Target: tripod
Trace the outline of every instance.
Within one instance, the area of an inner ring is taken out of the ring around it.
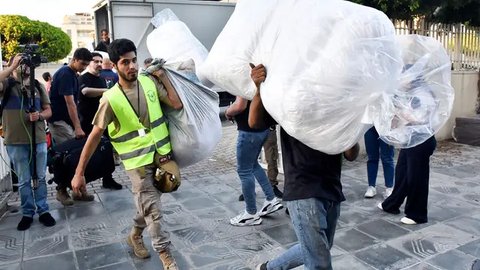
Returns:
[[[32,187],[35,191],[38,187],[38,183],[37,166],[36,168],[37,163],[36,156],[37,153],[36,148],[36,122],[31,122],[31,135],[32,157],[32,163],[33,167],[32,178]],[[31,113],[36,111],[35,104],[35,92],[36,88],[35,77],[35,66],[33,65],[27,65],[30,69],[29,79],[30,83],[29,87],[30,93],[30,102],[28,112]]]

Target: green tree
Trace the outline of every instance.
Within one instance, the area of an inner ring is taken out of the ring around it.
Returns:
[[[435,21],[446,23],[463,23],[467,25],[476,26],[480,26],[480,0],[443,0],[435,9],[430,15],[430,18]]]
[[[39,45],[39,49],[38,51],[42,56],[46,57],[49,62],[56,61],[65,58],[71,50],[72,48],[70,37],[59,28],[44,22],[37,21],[33,21],[24,16],[14,15],[0,15],[0,29],[2,52],[6,60],[17,53],[22,52],[22,49],[18,46],[21,44],[26,44],[35,43]]]
[[[367,6],[369,6],[382,11],[389,17],[393,19],[411,19],[418,16],[427,18],[432,21],[447,23],[462,23],[474,26],[480,26],[480,0],[394,0],[350,0],[350,1]]]
[[[389,18],[398,19],[410,19],[414,16],[418,15],[421,11],[421,0],[394,0],[396,1],[390,0],[350,0],[350,1],[377,9],[385,13]]]

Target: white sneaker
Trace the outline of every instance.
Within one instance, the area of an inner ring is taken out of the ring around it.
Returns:
[[[404,217],[400,219],[401,223],[408,225],[415,225],[418,223],[413,220],[407,217]]]
[[[378,203],[377,207],[381,210],[383,211],[384,210],[382,204],[382,202]]]
[[[367,189],[367,190],[364,196],[366,198],[372,198],[377,194],[376,187],[372,186],[369,186]]]
[[[388,198],[392,193],[393,192],[393,188],[386,188],[384,195],[384,198]]]
[[[283,206],[280,201],[277,197],[275,197],[270,201],[265,200],[265,201],[260,211],[259,212],[259,216],[261,217],[270,214],[279,210],[283,208]]]
[[[256,214],[252,215],[245,211],[245,212],[238,215],[230,219],[230,224],[236,226],[251,226],[258,225],[262,223],[262,219],[257,215]]]

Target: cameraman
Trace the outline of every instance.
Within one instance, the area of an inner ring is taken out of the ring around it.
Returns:
[[[14,170],[18,177],[22,211],[24,215],[16,228],[20,231],[27,230],[33,221],[33,217],[36,211],[39,216],[39,221],[46,226],[53,226],[57,223],[50,214],[47,202],[47,188],[45,180],[46,175],[47,149],[45,129],[45,120],[49,118],[52,114],[49,99],[44,88],[39,82],[35,80],[36,95],[34,111],[29,112],[31,102],[30,79],[29,81],[30,69],[26,64],[20,64],[21,61],[25,59],[21,53],[10,60],[10,65],[4,70],[0,72],[0,94],[2,97],[2,105],[4,109],[2,119],[4,134],[4,141],[8,155],[14,167]],[[32,159],[31,154],[32,140],[31,136],[33,123],[35,125],[36,131],[34,140],[36,148],[36,171],[38,179],[37,188],[32,190],[31,182],[33,173],[31,165]]]

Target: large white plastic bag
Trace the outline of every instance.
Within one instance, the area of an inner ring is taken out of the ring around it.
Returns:
[[[208,55],[208,51],[195,37],[184,23],[178,19],[174,13],[169,9],[165,9],[158,13],[157,13],[151,21],[156,28],[147,36],[147,47],[150,53],[153,58],[161,58],[169,62],[179,62],[193,59],[196,67],[202,64]]]
[[[224,89],[235,96],[241,96],[251,100],[255,93],[255,86],[250,78],[250,68],[248,64],[254,59],[258,61],[268,56],[280,26],[274,23],[270,23],[269,20],[281,20],[281,14],[285,14],[286,3],[291,4],[291,0],[268,0],[264,1],[242,0],[237,3],[234,11],[224,28],[217,38],[207,58],[202,66],[198,67],[199,76],[204,77],[218,86]]]
[[[367,105],[381,97],[382,91],[393,83],[401,70],[399,51],[395,45],[394,28],[390,20],[381,11],[344,1],[292,0],[270,1],[242,0],[214,45],[201,71],[209,79],[231,92],[234,86],[238,94],[251,99],[254,88],[249,75],[250,71],[249,62],[256,64],[263,63],[267,69],[267,78],[261,87],[262,100],[266,109],[279,124],[291,135],[312,148],[331,154],[339,153],[349,148],[359,140],[369,126],[360,122]]]
[[[451,85],[451,61],[442,44],[433,38],[415,35],[397,36],[397,42],[401,49],[403,71],[399,77],[396,87],[387,88],[383,96],[383,100],[377,109],[374,119],[375,126],[382,140],[399,148],[410,148],[422,143],[435,134],[445,123],[449,117],[453,106],[454,96],[454,91]]]
[[[220,140],[222,135],[222,130],[219,115],[219,98],[217,93],[207,88],[200,84],[194,72],[181,71],[177,72],[166,67],[166,73],[169,79],[176,90],[183,105],[182,110],[165,109],[165,113],[168,120],[169,126],[170,139],[172,146],[173,156],[180,167],[185,167],[191,165],[209,157]]]

